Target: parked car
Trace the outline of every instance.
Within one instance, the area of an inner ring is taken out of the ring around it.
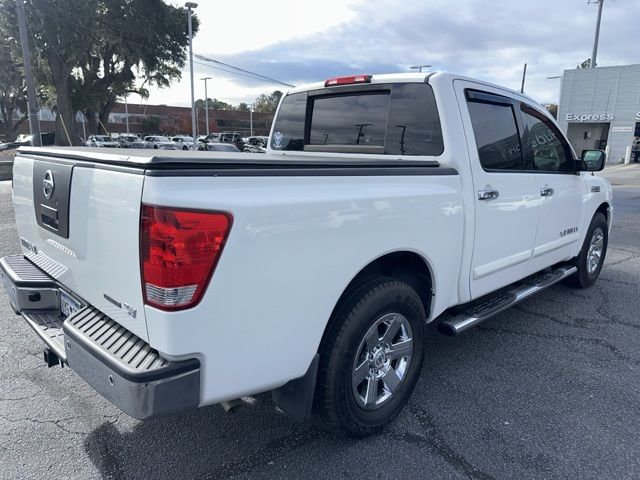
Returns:
[[[147,144],[136,135],[130,134],[119,134],[115,139],[119,144],[121,148],[132,148],[139,149],[146,148]]]
[[[281,100],[266,155],[241,153],[144,152],[132,159],[108,153],[93,156],[81,151],[26,147],[15,156],[13,196],[21,254],[0,259],[2,280],[12,305],[44,342],[47,365],[64,363],[128,415],[139,418],[167,415],[221,402],[230,407],[246,396],[270,391],[279,409],[300,420],[315,414],[329,430],[361,436],[377,432],[399,414],[417,382],[424,356],[426,323],[437,322],[438,331],[454,336],[564,279],[580,289],[594,284],[604,263],[612,220],[611,187],[604,178],[590,174],[604,167],[604,152],[592,149],[579,159],[547,110],[524,95],[502,87],[447,73],[340,77],[292,89]],[[545,309],[563,308],[547,301]]]
[[[236,146],[232,144],[218,143],[210,143],[206,145],[205,150],[209,151],[226,152],[232,152],[239,153],[240,151]]]
[[[15,149],[21,146],[28,146],[32,145],[33,135],[29,134],[19,134],[14,141],[0,143],[0,151]],[[53,145],[55,140],[55,132],[46,132],[41,134],[41,142],[43,146]]]
[[[219,143],[227,143],[234,144],[241,151],[243,147],[242,136],[239,132],[223,132],[219,134]]]
[[[186,150],[192,150],[196,149],[196,143],[195,145],[193,139],[194,138],[182,135],[178,135],[171,138],[171,140],[177,144],[179,149]]]
[[[160,149],[167,150],[176,150],[180,149],[180,146],[169,138],[165,136],[147,136],[143,138],[146,144],[146,148]]]
[[[210,134],[199,137],[199,140],[205,142],[219,142],[220,140],[220,134],[218,133],[210,133]]]
[[[32,135],[19,134],[14,141],[4,142],[0,143],[0,151],[11,150],[17,148],[21,146],[30,145],[33,137]]]
[[[211,134],[200,136],[198,137],[198,141],[197,150],[207,150],[207,145],[211,144],[212,143],[219,143],[220,139],[218,133],[211,133]]]
[[[251,137],[247,137],[244,142],[243,151],[251,153],[266,153],[267,148],[268,136],[253,136]]]
[[[117,141],[106,135],[92,135],[87,138],[85,145],[89,147],[111,148],[115,148],[120,147],[119,143]]]

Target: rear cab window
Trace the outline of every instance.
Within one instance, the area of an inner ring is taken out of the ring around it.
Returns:
[[[290,94],[284,99],[275,122],[271,143],[272,150],[289,151],[318,151],[344,153],[374,153],[378,154],[439,156],[444,149],[440,122],[434,96],[430,85],[422,83],[399,83],[395,84],[372,84],[356,87],[340,87]]]

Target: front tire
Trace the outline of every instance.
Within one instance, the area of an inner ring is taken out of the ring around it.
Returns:
[[[568,284],[577,288],[587,288],[594,284],[600,273],[605,259],[608,243],[608,226],[606,218],[602,213],[597,212],[594,216],[587,231],[583,245],[579,255],[572,261],[578,270],[576,274],[567,279]]]
[[[316,393],[316,412],[324,426],[331,431],[357,437],[364,437],[380,430],[397,416],[406,403],[416,384],[422,365],[424,346],[423,340],[426,321],[425,311],[417,292],[406,283],[386,277],[374,277],[359,284],[349,292],[335,313],[320,352],[320,360]]]

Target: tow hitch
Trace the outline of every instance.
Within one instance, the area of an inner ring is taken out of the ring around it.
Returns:
[[[50,368],[54,366],[58,365],[62,368],[64,367],[64,363],[50,348],[46,347],[44,349],[44,360],[48,367]]]

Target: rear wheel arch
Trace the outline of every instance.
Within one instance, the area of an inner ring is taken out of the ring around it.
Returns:
[[[416,293],[420,299],[426,318],[428,318],[432,301],[433,276],[431,267],[421,255],[410,251],[396,251],[381,256],[373,260],[359,271],[344,288],[330,315],[326,324],[316,352],[305,375],[288,383],[272,392],[274,401],[283,411],[297,419],[305,419],[310,417],[314,401],[320,354],[323,350],[329,333],[336,323],[336,318],[342,306],[351,300],[359,288],[377,277],[385,277],[408,284]]]
[[[383,276],[402,281],[411,286],[416,292],[420,298],[427,318],[429,317],[432,300],[432,293],[434,285],[432,268],[423,256],[411,251],[395,251],[383,255],[373,260],[358,272],[344,289],[334,307],[326,325],[318,348],[318,352],[322,351],[327,334],[331,328],[338,310],[349,298],[352,293],[363,283],[375,276]]]

